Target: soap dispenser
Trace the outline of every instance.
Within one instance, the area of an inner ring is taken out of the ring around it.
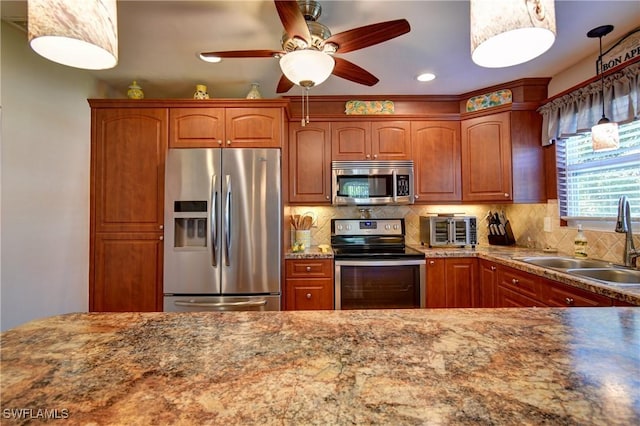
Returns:
[[[587,258],[587,248],[588,244],[587,239],[583,232],[581,223],[577,225],[577,234],[574,241],[574,256],[578,258]]]

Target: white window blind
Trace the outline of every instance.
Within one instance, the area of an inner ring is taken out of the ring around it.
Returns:
[[[626,195],[629,201],[631,214],[633,218],[640,218],[640,119],[619,126],[620,140],[620,148],[612,151],[592,152],[591,132],[559,140],[557,146],[558,192],[560,215],[566,218],[614,218],[617,214],[617,204],[620,196]]]

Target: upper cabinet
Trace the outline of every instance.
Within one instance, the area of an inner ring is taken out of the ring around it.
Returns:
[[[478,202],[500,202],[509,201],[525,203],[546,202],[544,151],[540,145],[542,118],[535,110],[513,110],[462,120],[461,124],[462,196],[463,201]]]
[[[330,122],[314,122],[307,124],[303,127],[299,122],[292,122],[289,126],[288,155],[288,196],[289,203],[322,204],[330,204],[331,178],[331,139]]]
[[[411,137],[414,166],[414,176],[416,203],[454,201],[460,201],[462,197],[461,184],[460,122],[456,121],[412,121],[411,126]]]
[[[411,160],[410,121],[350,121],[348,122],[334,122],[331,127],[332,145],[332,160]]]
[[[234,147],[238,148],[247,147],[255,148],[278,147],[282,146],[283,113],[282,108],[270,107],[209,107],[188,108],[184,107],[170,108],[170,129],[169,148],[221,147]]]

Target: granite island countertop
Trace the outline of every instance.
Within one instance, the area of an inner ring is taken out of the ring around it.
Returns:
[[[24,424],[46,412],[65,417],[64,424],[240,424],[329,425],[362,424],[408,425],[419,424],[554,424],[627,425],[640,423],[640,308],[568,308],[258,312],[70,314],[30,322],[1,334],[1,366],[2,424]]]

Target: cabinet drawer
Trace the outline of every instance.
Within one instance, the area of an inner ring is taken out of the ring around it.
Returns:
[[[534,275],[507,268],[501,268],[499,271],[499,285],[505,287],[510,288],[518,293],[533,299],[540,300],[541,296],[540,286],[538,278]]]
[[[286,310],[333,310],[333,280],[329,279],[288,279],[286,282]]]
[[[611,298],[588,291],[561,283],[549,280],[542,280],[543,290],[546,302],[549,306],[568,307],[576,306],[580,307],[603,306],[611,306],[612,302]]]
[[[499,285],[497,291],[497,307],[542,307],[546,306],[546,305],[535,299],[526,296],[517,291],[515,291],[510,288],[506,286]]]
[[[286,278],[322,278],[326,277],[331,278],[333,275],[333,261],[330,259],[305,259],[301,260],[286,260]]]

